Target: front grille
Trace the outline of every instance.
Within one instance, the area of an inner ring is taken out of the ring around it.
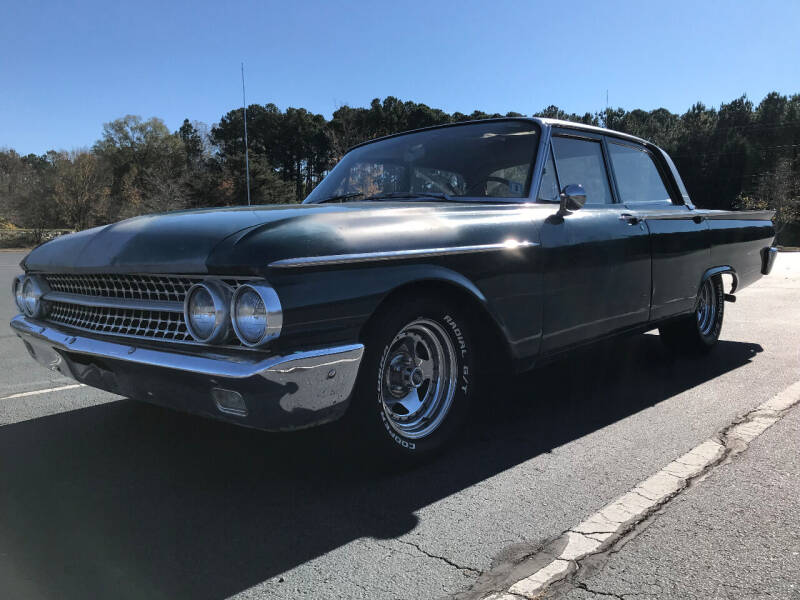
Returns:
[[[209,278],[171,275],[117,274],[42,274],[53,295],[47,321],[88,332],[132,338],[196,344],[186,327],[183,315],[183,303],[190,287]],[[250,278],[214,278],[231,288],[231,293]],[[235,335],[227,345],[235,347],[243,347]],[[148,302],[152,302],[154,306],[148,308]]]
[[[80,305],[56,302],[52,303],[48,320],[81,330],[106,334],[148,339],[187,342],[194,342],[186,327],[182,313],[162,311],[156,311],[84,306]]]
[[[167,275],[142,275],[108,274],[89,275],[79,274],[49,274],[44,276],[50,288],[57,292],[104,298],[183,302],[189,287],[204,280],[200,277],[182,277]],[[233,278],[223,278],[220,280],[234,289],[246,280]]]

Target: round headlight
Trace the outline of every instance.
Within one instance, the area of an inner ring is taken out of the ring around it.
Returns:
[[[30,317],[38,318],[44,316],[45,308],[45,304],[42,300],[43,292],[43,287],[36,277],[28,276],[24,278],[21,288],[21,307],[24,314]]]
[[[184,319],[189,332],[195,340],[205,343],[214,343],[223,342],[229,335],[229,300],[230,294],[224,286],[211,282],[194,284],[187,293],[184,304]]]
[[[25,276],[23,275],[18,275],[13,279],[12,284],[12,291],[17,307],[20,312],[25,312],[24,306],[23,287]]]
[[[234,329],[241,342],[248,346],[259,346],[279,336],[282,326],[282,310],[277,294],[273,288],[264,284],[244,284],[237,289],[232,300],[232,320]]]

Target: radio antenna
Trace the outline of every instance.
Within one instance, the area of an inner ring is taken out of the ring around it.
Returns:
[[[247,205],[251,206],[250,187],[249,162],[248,140],[247,133],[246,102],[245,91],[244,65],[242,61],[241,66],[242,87],[243,99],[244,130],[245,159],[246,161],[246,179],[247,201]]]

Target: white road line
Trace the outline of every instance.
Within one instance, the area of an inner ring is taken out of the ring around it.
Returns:
[[[528,576],[514,583],[508,589],[486,595],[483,600],[511,600],[540,598],[549,586],[565,579],[578,569],[578,562],[590,555],[604,551],[632,528],[685,489],[691,480],[698,480],[719,464],[746,449],[750,442],[783,417],[787,410],[800,402],[800,382],[796,382],[771,399],[763,403],[729,426],[718,435],[707,440],[675,460],[619,498],[566,532],[541,552],[542,556],[550,559],[544,566]]]
[[[31,396],[53,392],[62,391],[86,386],[83,384],[72,384],[63,386],[38,390],[14,394],[0,398],[0,401]]]

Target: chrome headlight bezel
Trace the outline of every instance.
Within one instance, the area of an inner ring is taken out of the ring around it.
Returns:
[[[48,306],[46,302],[42,299],[48,289],[47,285],[39,277],[28,275],[23,277],[21,290],[22,294],[22,312],[27,316],[33,318],[42,318],[46,315]],[[33,300],[32,303],[29,302],[28,291],[32,292],[31,296]]]
[[[231,294],[228,288],[221,283],[208,281],[197,283],[190,287],[186,294],[184,301],[184,321],[188,331],[194,340],[206,344],[213,344],[225,342],[230,336],[230,318]],[[214,309],[214,323],[211,333],[205,337],[199,333],[193,323],[190,315],[192,298],[201,289],[205,290],[211,297]]]
[[[18,274],[12,281],[12,295],[19,312],[25,313],[24,305],[24,301],[22,295],[22,291],[26,275],[22,274]]]
[[[231,300],[231,307],[230,312],[233,328],[241,343],[249,347],[259,347],[280,336],[283,320],[282,306],[276,291],[266,281],[257,283],[246,283],[239,286],[236,290]],[[257,340],[248,339],[242,332],[238,322],[238,303],[245,291],[254,291],[260,298],[264,305],[266,313],[266,324],[264,330]]]

